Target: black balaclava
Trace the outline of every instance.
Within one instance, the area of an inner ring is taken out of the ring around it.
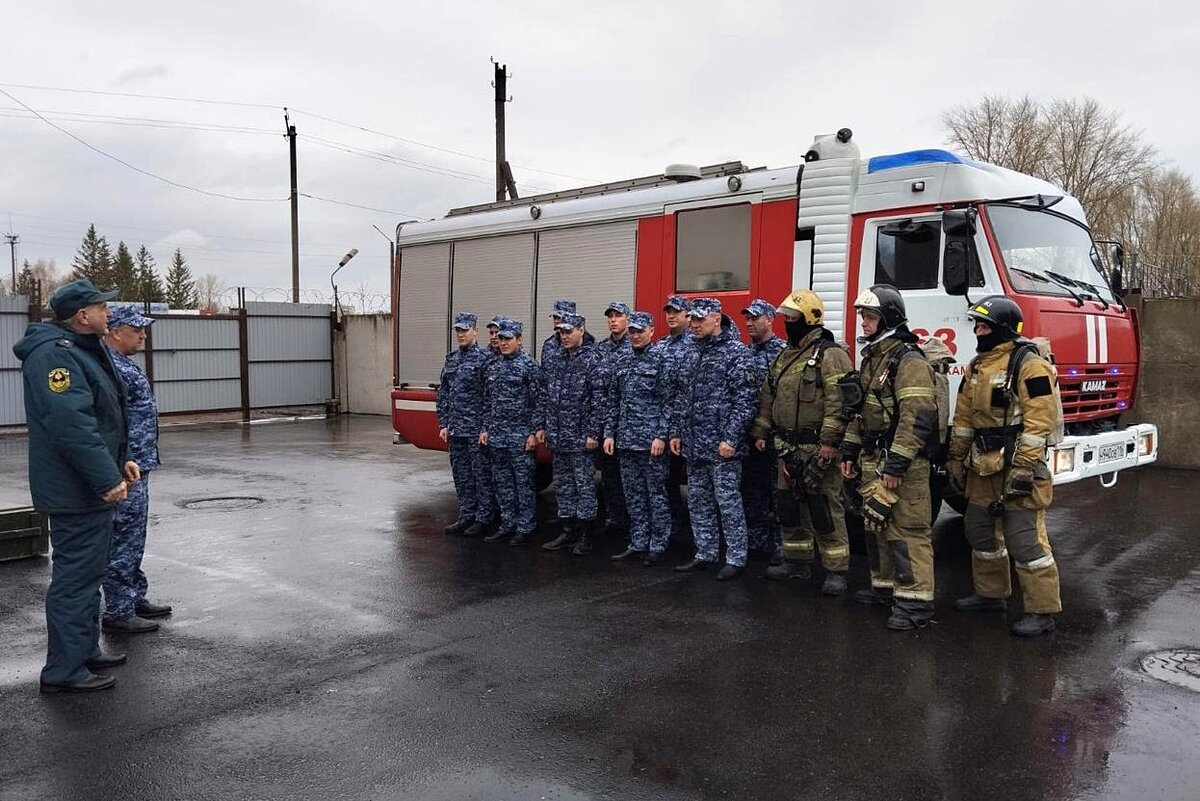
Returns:
[[[1016,336],[1004,330],[998,328],[992,327],[989,333],[981,336],[977,334],[977,352],[984,353],[992,350],[999,345],[1003,343],[1017,338]]]
[[[814,326],[809,325],[802,316],[794,319],[785,317],[784,323],[789,344],[795,347],[809,333],[813,330]]]

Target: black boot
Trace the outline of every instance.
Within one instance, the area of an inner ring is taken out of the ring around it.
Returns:
[[[505,530],[502,526],[496,528],[493,532],[484,538],[484,542],[493,543],[506,539],[512,536],[512,532]]]
[[[574,544],[577,535],[575,527],[575,521],[569,518],[565,518],[561,520],[559,536],[552,540],[542,545],[542,549],[546,551],[557,551],[565,549]]]
[[[893,600],[891,590],[881,589],[878,590],[873,587],[856,591],[853,596],[854,600],[858,603],[865,605],[880,605],[886,607],[891,607]]]
[[[829,596],[839,596],[845,593],[847,585],[846,572],[830,571],[826,575],[821,590],[822,595]]]
[[[1033,637],[1055,630],[1055,621],[1052,614],[1026,614],[1022,619],[1013,624],[1011,630],[1014,635],[1022,637]]]
[[[1002,598],[994,598],[984,597],[974,593],[972,595],[957,599],[954,603],[955,609],[959,611],[969,612],[980,611],[1005,611],[1007,607],[1006,599]]]
[[[640,557],[644,557],[647,555],[647,551],[639,550],[634,549],[632,546],[627,546],[623,551],[612,555],[608,558],[613,561],[622,561]]]
[[[811,578],[811,566],[807,563],[783,560],[780,564],[770,564],[765,571],[766,577],[773,580],[801,579],[806,580]]]
[[[483,522],[475,521],[466,529],[462,532],[462,536],[469,538],[477,537],[484,533],[487,529],[487,527]]]
[[[459,518],[453,523],[447,526],[443,529],[445,534],[458,534],[464,531],[471,526],[473,521],[465,518]]]

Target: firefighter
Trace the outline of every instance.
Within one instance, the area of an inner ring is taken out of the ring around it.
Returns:
[[[778,534],[772,514],[772,490],[776,469],[776,453],[772,441],[763,449],[749,448],[743,464],[742,491],[747,522],[749,552],[775,559],[778,546]],[[750,338],[750,347],[756,372],[756,385],[762,385],[772,364],[788,344],[772,330],[777,307],[758,297],[742,311]]]
[[[448,445],[452,474],[459,505],[458,519],[443,530],[448,534],[478,535],[490,524],[493,513],[493,495],[488,468],[479,439],[483,413],[483,378],[485,369],[491,358],[489,352],[479,346],[476,314],[463,312],[456,315],[453,325],[457,348],[446,357],[438,384],[436,410],[441,440]]]
[[[627,534],[629,522],[621,480],[620,462],[616,456],[609,456],[598,450],[595,462],[601,473],[606,515],[605,532]],[[621,301],[612,301],[606,308],[604,314],[610,335],[596,344],[603,358],[603,367],[606,383],[611,381],[612,372],[618,359],[622,358],[631,348],[628,330],[630,307]],[[611,386],[605,389],[611,393]]]
[[[939,426],[932,368],[916,346],[917,337],[908,329],[904,301],[896,287],[879,283],[861,294],[853,304],[861,317],[862,366],[857,382],[841,381],[849,396],[843,399],[846,413],[858,407],[855,417],[848,425],[842,448],[841,473],[846,480],[859,479],[871,572],[871,588],[856,594],[856,601],[886,603],[891,595],[891,613],[886,626],[893,630],[909,630],[926,625],[933,617],[934,577],[930,519],[929,462],[925,453]]]
[[[812,290],[797,289],[781,302],[778,311],[784,316],[788,347],[775,360],[762,385],[759,408],[750,432],[758,452],[778,452],[780,459],[774,476],[776,514],[782,534],[783,560],[766,568],[769,579],[809,578],[817,547],[826,573],[821,590],[824,595],[835,596],[845,593],[850,554],[842,500],[842,475],[836,464],[846,428],[837,383],[854,368],[847,351],[835,343],[833,333],[824,326],[824,304]]]
[[[1014,560],[1023,597],[1024,616],[1012,626],[1013,635],[1033,637],[1055,629],[1054,614],[1061,611],[1058,570],[1045,527],[1045,511],[1052,499],[1052,478],[1046,462],[1047,441],[1057,416],[1056,377],[1051,364],[1037,353],[1034,345],[1020,338],[1024,320],[1018,304],[1004,296],[990,296],[969,308],[967,316],[974,321],[978,355],[972,360],[960,388],[951,434],[947,472],[953,487],[966,495],[968,503],[963,527],[972,548],[973,594],[954,602],[960,611],[1004,611],[1011,593],[1009,552]]]
[[[501,526],[484,540],[490,543],[508,537],[512,546],[522,545],[532,536],[536,523],[535,457],[540,375],[540,368],[522,347],[522,322],[504,318],[498,328],[500,355],[489,363],[485,371],[483,406],[483,427],[479,435],[479,443],[489,449],[494,487],[501,519]]]
[[[667,299],[663,309],[668,331],[658,342],[667,363],[668,403],[678,389],[676,381],[676,366],[695,345],[689,325],[688,313],[692,310],[692,302],[682,295],[671,295]],[[671,512],[671,535],[673,539],[680,536],[688,526],[686,505],[682,497],[681,487],[685,481],[685,463],[683,458],[672,453],[669,457],[670,463],[667,488]]]

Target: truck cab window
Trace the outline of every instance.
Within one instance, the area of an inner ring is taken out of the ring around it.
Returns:
[[[750,243],[750,204],[740,204],[676,212],[676,291],[685,292],[744,290],[749,289]]]
[[[907,220],[880,227],[877,232],[875,282],[890,284],[902,290],[936,288],[938,284],[941,244],[941,225],[936,221],[911,222]]]

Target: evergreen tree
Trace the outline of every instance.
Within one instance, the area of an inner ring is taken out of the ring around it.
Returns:
[[[167,303],[173,308],[189,309],[196,308],[198,304],[195,282],[180,249],[178,247],[173,256],[171,266],[166,277],[165,298]]]
[[[23,267],[18,276],[15,290],[15,294],[27,297],[32,297],[35,292],[37,280],[35,276],[31,265],[28,259],[24,259]]]
[[[139,299],[138,276],[133,257],[123,241],[119,241],[116,253],[111,263],[111,282],[119,292],[118,299],[128,301]]]
[[[105,238],[97,234],[94,224],[91,224],[84,236],[77,254],[73,262],[74,271],[72,280],[87,279],[103,290],[113,287],[112,260],[110,248]]]
[[[146,302],[163,302],[165,298],[165,291],[161,280],[156,271],[156,261],[145,245],[141,245],[135,257],[138,289],[137,299]]]

